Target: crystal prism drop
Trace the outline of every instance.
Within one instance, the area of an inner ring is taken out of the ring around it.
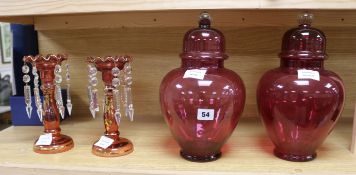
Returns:
[[[26,74],[23,76],[23,82],[28,83],[30,82],[30,76]]]
[[[131,89],[130,87],[126,87],[124,88],[126,104],[125,109],[126,116],[132,121],[133,121],[133,111],[134,113],[132,98],[132,94]]]
[[[70,74],[66,74],[66,81],[69,82],[70,80]]]
[[[63,102],[62,97],[61,87],[58,85],[56,85],[55,88],[55,94],[56,102],[59,106],[63,106]]]
[[[114,115],[115,117],[115,119],[117,123],[117,125],[119,125],[121,121],[121,115],[120,111],[116,110]]]
[[[38,88],[39,81],[38,77],[36,78],[35,76],[34,81],[35,87],[37,85]]]
[[[125,91],[126,95],[125,93],[126,99],[127,106],[128,105],[132,104],[132,97],[131,88],[129,87],[125,87]]]
[[[97,70],[95,66],[91,65],[88,65],[88,71],[90,75],[94,75],[97,74]]]
[[[92,116],[95,120],[95,118],[96,112],[94,106],[93,102],[92,101],[89,108]]]
[[[72,104],[67,102],[66,106],[68,111],[68,114],[71,115],[73,105]]]
[[[121,107],[120,106],[121,95],[118,89],[114,89],[113,92],[113,96],[114,106],[115,110],[120,110]]]
[[[59,111],[62,119],[66,118],[65,117],[65,110],[64,106],[60,106],[62,107],[59,107]]]
[[[28,85],[25,85],[24,88],[24,95],[26,107],[26,112],[28,116],[29,120],[31,118],[32,112],[32,108],[31,103],[32,105],[31,93],[31,89],[29,88],[32,88]]]
[[[120,79],[118,78],[113,78],[112,80],[112,84],[115,88],[120,85]]]
[[[131,76],[127,76],[125,80],[126,81],[126,85],[129,86],[133,85],[132,84],[132,77]]]
[[[67,91],[66,89],[67,93],[67,104],[66,105],[69,115],[71,115],[73,105],[72,107],[72,105],[70,91],[70,84],[67,84]]]
[[[134,111],[133,104],[129,104],[131,105],[128,105],[128,114],[127,114],[129,117],[130,121],[133,121],[134,119]]]
[[[31,118],[32,112],[32,106],[26,106],[26,112],[28,116],[29,120]]]
[[[70,80],[70,75],[69,68],[69,64],[66,64],[66,81],[69,82]]]
[[[90,78],[90,82],[91,86],[97,86],[98,82],[98,80],[95,76]]]
[[[62,96],[61,89],[60,85],[56,85],[55,88],[55,98],[58,109],[61,115],[62,119],[64,118],[64,110],[65,112],[63,105],[63,101]]]
[[[32,73],[33,75],[37,74],[37,69],[35,65],[34,65],[32,69]]]
[[[55,81],[58,85],[59,84],[62,82],[62,78],[61,75],[55,75]]]
[[[67,102],[66,106],[68,111],[68,114],[71,115],[72,110],[73,106],[71,101],[70,86],[70,76],[69,69],[69,65],[68,63],[65,65],[66,69],[66,76],[67,88],[66,92],[67,90]]]
[[[22,72],[25,74],[29,73],[29,66],[27,66],[26,64],[22,66]]]
[[[39,92],[38,84],[36,85],[35,83],[34,94],[35,98],[35,102],[37,109],[37,114],[41,121],[42,119],[42,104]]]
[[[106,102],[105,104],[105,99],[103,99],[102,102],[102,109],[105,113],[106,104],[105,106]],[[98,111],[99,111],[99,110],[98,109]]]
[[[55,70],[54,70],[56,74],[58,74],[62,72],[61,66],[58,64],[55,66]]]
[[[130,74],[132,70],[131,63],[129,62],[127,63],[126,63],[124,67],[125,71],[125,72]]]
[[[119,75],[120,71],[121,70],[117,67],[115,67],[112,69],[112,73],[114,77],[117,77]]]
[[[37,114],[39,118],[39,119],[42,123],[42,121],[43,115],[42,117],[43,113],[42,115],[42,109],[41,108],[37,108]]]
[[[92,87],[90,86],[88,86],[87,89],[88,96],[89,104],[93,103],[92,102]]]
[[[93,108],[95,111],[99,111],[98,96],[98,94],[97,89],[93,89],[92,92],[92,98]]]
[[[28,85],[26,85],[25,84],[24,89],[25,102],[27,106],[31,106],[31,89],[29,88],[32,88]]]
[[[35,85],[34,92],[35,100],[36,106],[39,102],[40,103],[42,102],[37,100],[41,99],[40,98],[39,90],[38,86]]]

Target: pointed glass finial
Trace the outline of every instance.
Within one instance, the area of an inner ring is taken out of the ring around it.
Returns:
[[[299,15],[298,18],[298,23],[301,25],[305,25],[310,26],[314,17],[314,15],[310,13],[305,12],[305,13]]]
[[[203,12],[200,14],[199,27],[202,28],[210,28],[211,22],[211,15],[210,17],[209,13],[205,12]]]

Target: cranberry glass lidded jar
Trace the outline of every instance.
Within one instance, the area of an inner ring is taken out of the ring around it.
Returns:
[[[169,72],[164,78],[161,84],[160,91],[160,100],[162,112],[173,136],[181,148],[181,156],[187,160],[202,162],[216,160],[221,156],[221,149],[224,144],[232,133],[236,126],[244,108],[245,96],[245,90],[244,85],[240,77],[233,71],[224,68],[224,60],[228,58],[225,52],[225,40],[223,34],[219,31],[210,27],[211,20],[209,14],[203,12],[200,17],[199,27],[191,30],[187,32],[184,38],[183,51],[181,55],[182,62],[181,67],[175,69]]]
[[[259,83],[257,91],[257,99],[259,112],[262,118],[270,138],[275,145],[274,154],[279,158],[291,161],[306,161],[313,160],[316,156],[316,150],[326,138],[333,128],[343,108],[344,102],[344,85],[338,75],[324,68],[324,61],[327,57],[326,50],[326,38],[323,32],[317,29],[311,27],[312,14],[304,14],[300,16],[300,25],[286,32],[283,38],[282,45],[282,50],[280,54],[280,67],[270,70],[264,74]]]

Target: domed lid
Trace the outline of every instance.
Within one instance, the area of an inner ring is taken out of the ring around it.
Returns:
[[[291,29],[286,32],[283,37],[282,46],[282,50],[280,54],[279,53],[280,58],[285,59],[303,59],[308,60],[312,59],[321,60],[327,58],[326,49],[326,38],[323,32],[317,29],[311,27],[311,23],[314,15],[305,13],[299,17],[299,23],[300,25],[296,28]]]
[[[210,27],[211,19],[209,13],[204,12],[200,15],[199,26],[200,27],[189,30],[185,35],[183,43],[183,52],[180,56],[184,59],[225,59],[228,57],[225,53],[225,40],[223,34],[218,30],[214,29]]]

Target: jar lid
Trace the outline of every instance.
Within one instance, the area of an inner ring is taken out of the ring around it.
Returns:
[[[183,42],[183,52],[180,56],[184,59],[225,59],[228,57],[225,53],[225,40],[223,34],[218,30],[214,29],[210,27],[211,23],[211,18],[209,14],[204,11],[200,16],[199,27],[190,30],[185,34]]]
[[[305,13],[299,16],[299,27],[295,28],[289,30],[284,34],[282,44],[282,50],[280,54],[279,53],[280,58],[285,59],[303,59],[308,60],[312,59],[317,60],[322,60],[327,58],[326,49],[326,37],[323,32],[318,29],[311,27],[311,23],[313,18],[312,14]]]

